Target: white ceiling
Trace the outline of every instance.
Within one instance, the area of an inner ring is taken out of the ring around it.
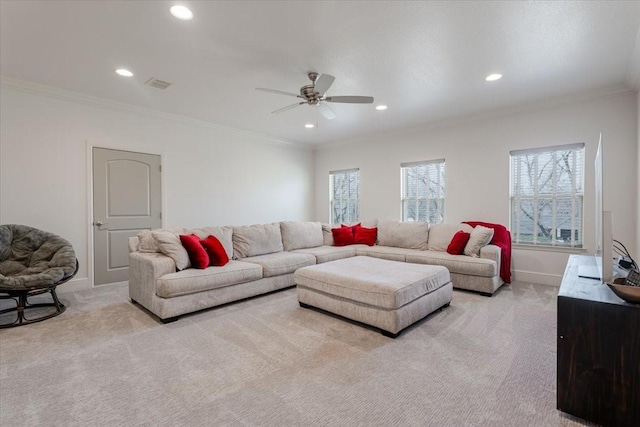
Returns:
[[[593,1],[589,2],[418,2],[228,1],[0,1],[0,74],[6,76],[273,136],[282,140],[311,144],[357,139],[400,128],[513,108],[526,104],[627,85],[637,87],[640,58],[639,48],[640,2]],[[307,83],[307,71],[325,72],[337,78],[327,95],[373,95],[374,105],[330,104],[339,117],[329,122],[320,115],[318,129],[305,129],[303,124],[317,120],[314,107],[305,105],[276,115],[269,112],[295,102],[294,98],[256,91],[255,86],[294,92]],[[179,21],[168,13],[173,4],[186,4],[195,15],[192,21]],[[165,92],[143,85],[152,76],[173,83]],[[126,67],[136,74],[128,80],[113,73],[117,67]],[[491,72],[504,73],[504,79],[490,84],[483,79]],[[373,108],[380,102],[390,107],[382,113]]]

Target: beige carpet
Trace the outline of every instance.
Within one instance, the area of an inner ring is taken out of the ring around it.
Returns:
[[[564,426],[586,425],[555,410],[556,370],[556,287],[515,283],[490,298],[455,290],[452,305],[407,329],[395,340],[353,323],[312,310],[298,308],[294,288],[184,317],[165,326],[129,301],[127,287],[114,286],[60,295],[69,308],[61,316],[36,324],[0,331],[0,426],[44,425],[85,426],[107,425],[190,426]]]

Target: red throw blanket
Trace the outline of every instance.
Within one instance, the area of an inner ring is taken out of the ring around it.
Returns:
[[[489,223],[478,221],[464,221],[463,223],[468,224],[475,228],[478,225],[494,229],[494,235],[490,243],[495,245],[501,248],[501,260],[500,275],[506,283],[511,283],[510,260],[511,262],[511,239],[510,232],[504,225]]]

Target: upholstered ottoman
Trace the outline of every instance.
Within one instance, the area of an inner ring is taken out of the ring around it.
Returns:
[[[380,329],[384,335],[395,337],[405,328],[436,310],[449,304],[452,299],[452,286],[448,269],[440,266],[413,264],[363,256],[352,257],[298,269],[294,274],[294,281],[297,286],[298,301],[302,307],[315,307]]]

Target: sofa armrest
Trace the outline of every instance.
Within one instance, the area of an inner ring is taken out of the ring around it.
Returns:
[[[480,258],[490,259],[496,262],[496,274],[500,274],[501,262],[501,248],[495,245],[490,244],[485,246],[480,249]]]
[[[149,253],[133,252],[129,254],[129,294],[132,299],[153,312],[154,310],[152,306],[153,300],[153,296],[156,295],[156,287],[157,279],[165,275],[176,271],[176,265],[172,258],[159,253]]]

